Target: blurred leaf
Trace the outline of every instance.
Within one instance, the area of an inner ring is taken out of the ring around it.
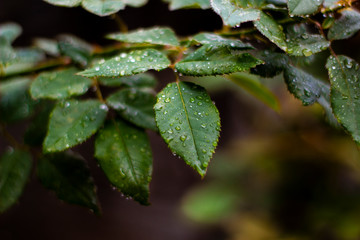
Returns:
[[[154,87],[157,83],[157,82],[156,78],[152,75],[148,73],[141,73],[136,75],[121,77],[114,78],[110,77],[101,77],[98,79],[100,83],[101,84],[105,86],[114,87],[122,86],[125,85],[131,87]]]
[[[83,159],[79,156],[65,152],[63,153],[59,153],[46,155],[39,160],[37,168],[37,174],[44,187],[55,192],[58,198],[66,202],[86,207],[94,211],[95,214],[100,215],[100,209],[97,200],[95,186],[88,167]]]
[[[54,5],[68,7],[74,7],[80,5],[80,4],[82,0],[44,0],[44,1]]]
[[[152,155],[149,141],[145,132],[135,127],[120,120],[117,120],[112,122],[107,123],[104,128],[100,131],[96,139],[95,146],[95,156],[104,172],[111,183],[127,196],[133,197],[134,199],[144,205],[148,205],[149,191],[149,184],[151,180],[152,166]]]
[[[165,28],[155,27],[156,28],[145,29],[141,29],[128,33],[118,33],[110,34],[106,36],[109,39],[111,39],[123,42],[134,43],[145,43],[162,45],[166,45],[179,46],[179,43],[173,30],[169,28]]]
[[[153,49],[147,49],[143,50],[135,50],[128,53],[123,53],[106,61],[102,61],[95,66],[77,74],[87,77],[115,77],[132,75],[144,72],[148,70],[152,69],[160,71],[166,68],[170,65],[169,59],[161,52],[157,50]]]
[[[155,109],[156,121],[162,137],[168,145],[172,151],[184,159],[186,163],[195,169],[201,176],[205,175],[209,163],[218,141],[220,128],[220,120],[218,110],[211,100],[205,89],[199,86],[189,82],[169,83],[157,96],[157,102],[153,109]]]
[[[82,0],[82,6],[88,11],[99,16],[107,16],[117,12],[120,10],[124,9],[126,5],[125,4],[122,0]]]
[[[284,68],[288,63],[289,59],[287,55],[282,53],[278,53],[271,51],[266,50],[259,53],[257,57],[264,61],[264,64],[257,65],[256,67],[251,69],[251,73],[264,77],[269,78],[274,77],[282,72]]]
[[[70,35],[60,35],[59,38],[58,47],[61,53],[66,56],[70,57],[74,62],[79,64],[84,67],[87,66],[90,60],[93,49],[92,46],[83,40],[77,37]]]
[[[0,83],[0,121],[10,123],[26,118],[32,114],[34,107],[36,103],[31,98],[28,92],[29,85],[30,83],[30,79],[23,77],[25,78],[16,78],[1,82]]]
[[[30,93],[33,98],[63,99],[68,98],[72,96],[81,95],[87,92],[92,83],[90,79],[83,77],[75,75],[78,71],[75,67],[68,69],[50,72],[44,72],[39,75],[31,84]]]
[[[9,43],[11,43],[22,34],[22,30],[21,26],[16,23],[10,22],[9,23],[5,23],[0,25],[0,37],[2,37],[6,39]]]
[[[254,26],[266,37],[272,42],[274,43],[280,48],[285,51],[287,51],[287,45],[285,39],[285,35],[283,31],[282,26],[277,23],[274,19],[265,13],[261,11],[260,18],[258,21],[254,21]]]
[[[69,100],[58,104],[57,104],[50,117],[48,132],[43,145],[44,152],[53,152],[62,151],[79,144],[86,140],[98,130],[102,125],[107,114],[108,109],[106,105],[96,100],[89,100],[83,101]]]
[[[334,113],[338,120],[351,135],[358,144],[360,143],[360,105],[359,94],[360,84],[359,80],[360,76],[359,64],[352,59],[341,55],[336,57],[330,56],[327,61],[326,66],[329,73],[331,85],[331,104]]]
[[[112,108],[116,110],[119,115],[130,122],[140,127],[150,129],[157,132],[157,127],[155,121],[155,116],[154,112],[153,107],[156,102],[155,98],[152,94],[136,89],[123,89],[109,96],[106,101],[108,105]]]
[[[235,74],[231,74],[228,78],[245,90],[264,103],[274,110],[278,112],[280,111],[280,107],[279,102],[276,96],[267,88],[263,85],[261,83],[259,79],[254,75],[253,75],[246,73],[233,73]]]
[[[261,11],[257,9],[253,8],[241,8],[237,6],[230,0],[211,0],[211,6],[216,13],[222,18],[224,25],[228,25],[233,27],[238,26],[242,23],[245,22],[259,20]]]
[[[288,5],[289,13],[292,15],[306,15],[316,13],[323,1],[324,0],[288,0]]]
[[[145,5],[148,1],[149,0],[122,0],[125,4],[133,7],[140,7]]]
[[[57,41],[51,39],[41,38],[36,38],[34,41],[34,46],[40,49],[46,53],[52,56],[59,56],[60,54]]]
[[[341,16],[338,20],[337,18],[334,23],[328,32],[328,38],[331,40],[338,40],[350,38],[352,36],[357,32],[360,30],[360,13],[355,10],[349,9],[341,11]]]
[[[15,51],[12,47],[8,40],[4,37],[1,37],[0,35],[0,66],[3,65],[3,66],[15,60],[16,56],[16,52]],[[0,69],[0,76],[3,75],[3,69]]]
[[[245,43],[239,40],[236,40],[224,38],[216,34],[208,33],[200,33],[196,35],[191,39],[193,40],[204,45],[216,45],[225,46],[229,47],[233,49],[240,49],[238,50],[245,49],[254,49],[254,48],[251,44]]]
[[[194,76],[220,75],[225,74],[249,70],[251,68],[263,62],[260,60],[255,58],[247,53],[240,54],[231,51],[228,47],[219,45],[205,45],[200,48],[175,65],[176,70],[180,73],[185,75]]]
[[[31,170],[32,163],[30,154],[26,152],[19,150],[13,150],[2,155],[0,159],[0,212],[1,214],[17,202],[22,193],[27,181],[28,181]]]
[[[206,9],[210,8],[210,0],[164,0],[164,1],[169,3],[169,9],[173,11],[174,10],[176,10],[186,8],[197,8]]]

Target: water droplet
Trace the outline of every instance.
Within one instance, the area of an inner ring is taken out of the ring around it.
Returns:
[[[178,132],[179,130],[180,132],[181,128],[180,126],[176,126],[175,128]]]
[[[95,70],[95,71],[99,71],[100,69],[100,67],[96,67]]]
[[[166,98],[164,101],[167,103],[170,103],[171,101],[171,99],[170,98]]]
[[[206,128],[206,124],[201,124],[202,129],[203,128]]]
[[[193,103],[195,102],[195,99],[194,98],[190,98],[190,102]]]
[[[180,139],[183,143],[187,138],[187,136],[186,135],[182,135],[181,137],[180,135]]]

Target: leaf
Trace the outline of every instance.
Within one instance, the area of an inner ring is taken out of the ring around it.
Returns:
[[[51,39],[41,38],[36,38],[34,41],[34,46],[40,49],[49,55],[54,56],[59,56],[60,54],[58,47],[58,45],[57,41]]]
[[[107,35],[106,38],[115,40],[123,42],[134,43],[146,43],[151,44],[164,45],[179,46],[179,43],[174,32],[169,28],[161,27],[163,28],[157,27],[153,28],[147,29],[141,29],[128,33],[116,33]]]
[[[37,175],[44,187],[55,192],[58,198],[66,202],[86,207],[94,211],[95,214],[99,215],[100,211],[97,200],[95,186],[88,167],[82,157],[68,152],[60,153],[46,155],[39,160],[37,168]]]
[[[331,106],[336,117],[341,124],[352,136],[356,143],[360,144],[360,99],[359,101],[360,93],[359,94],[360,82],[359,80],[360,76],[359,64],[351,58],[340,55],[341,56],[334,57],[330,56],[327,61],[326,66],[329,73],[331,85]]]
[[[288,5],[289,13],[292,15],[306,15],[316,13],[323,1],[324,0],[288,0]]]
[[[220,120],[218,111],[204,88],[189,82],[169,83],[157,96],[157,102],[154,107],[157,124],[162,137],[173,152],[183,158],[187,164],[193,168],[203,177],[205,174],[209,163],[218,141],[220,128]]]
[[[117,12],[120,10],[124,9],[126,5],[125,4],[122,0],[82,0],[82,7],[86,9],[88,11],[99,16],[107,16]]]
[[[119,115],[130,122],[138,126],[143,128],[147,128],[152,130],[157,131],[157,127],[155,121],[155,116],[154,112],[153,107],[156,101],[155,97],[151,94],[141,90],[137,89],[123,89],[109,96],[106,101],[108,105],[112,108],[116,110]]]
[[[149,184],[151,180],[152,168],[152,155],[149,141],[146,134],[143,130],[137,128],[120,120],[118,120],[107,123],[103,129],[99,133],[95,142],[95,157],[97,158],[100,165],[110,182],[121,191],[124,195],[129,196],[144,205],[148,205],[149,191]]]
[[[170,3],[169,8],[171,11],[186,8],[194,8],[209,9],[210,7],[210,0],[165,0],[165,1]]]
[[[98,80],[102,85],[112,87],[116,87],[125,85],[131,87],[154,87],[157,83],[157,82],[156,78],[152,75],[148,73],[141,73],[135,75],[123,77],[114,78],[108,77],[100,77]]]
[[[329,29],[327,37],[331,40],[337,40],[346,39],[351,37],[357,32],[360,30],[360,13],[355,10],[349,9],[341,11],[341,17],[335,21],[331,28]]]
[[[61,54],[62,54],[71,58],[74,62],[79,64],[84,67],[87,66],[90,60],[93,49],[93,47],[92,46],[81,39],[71,35],[60,35],[59,37],[59,41],[58,46]]]
[[[143,50],[135,50],[128,53],[123,53],[106,61],[102,61],[95,66],[77,74],[87,77],[112,77],[127,76],[145,72],[148,70],[153,69],[159,71],[164,69],[168,67],[170,63],[169,59],[161,52],[157,50],[153,49],[147,49]]]
[[[260,77],[270,78],[274,77],[282,72],[285,66],[288,64],[289,60],[288,56],[283,53],[278,53],[266,50],[261,52],[260,53],[257,57],[264,61],[264,64],[257,65],[256,67],[251,69],[251,73],[258,75],[262,76]]]
[[[227,47],[219,45],[205,45],[200,48],[181,61],[176,64],[175,67],[178,72],[185,75],[195,76],[219,75],[242,71],[245,71],[263,62],[247,53],[240,54],[232,51]]]
[[[316,34],[310,34],[306,32],[306,27],[303,24],[299,25],[293,25],[288,27],[287,38],[287,43],[288,47],[287,51],[290,55],[297,56],[303,56],[307,57],[327,49],[330,45],[330,42],[325,39],[322,35]]]
[[[30,175],[32,163],[30,154],[26,152],[18,150],[14,150],[6,153],[0,158],[0,213],[2,213],[16,203],[21,195]]]
[[[62,151],[81,143],[95,133],[102,125],[107,114],[108,109],[106,105],[96,100],[89,100],[83,101],[69,100],[64,102],[57,104],[50,117],[48,132],[43,145],[44,152],[51,152]]]
[[[2,37],[8,41],[10,43],[11,43],[22,34],[22,30],[21,26],[15,23],[9,22],[10,23],[5,23],[0,25],[0,37]]]
[[[30,79],[25,77],[12,79],[6,81],[0,82],[0,122],[7,122],[12,123],[19,120],[29,117],[32,113],[34,109],[36,103],[31,98],[28,92],[28,88],[30,83]]]
[[[82,0],[44,0],[44,1],[57,6],[72,7],[74,7],[80,5],[80,4]]]
[[[254,22],[255,27],[266,37],[272,42],[274,43],[280,48],[285,51],[287,51],[287,46],[284,33],[281,25],[278,24],[273,18],[262,12],[261,11],[260,17],[261,15],[260,20]]]
[[[147,5],[148,0],[122,0],[122,2],[123,2],[127,5],[134,7],[140,7],[145,5],[146,3]]]
[[[239,26],[241,23],[251,21],[259,20],[261,11],[257,9],[253,8],[241,8],[237,6],[230,0],[210,0],[211,4],[211,6],[216,13],[222,18],[224,25],[228,25],[232,27]]]
[[[16,58],[16,53],[9,42],[5,37],[1,37],[0,35],[0,66],[3,65],[5,65],[15,60]],[[4,75],[2,69],[0,69],[0,76],[3,75]]]
[[[196,35],[191,39],[193,40],[204,45],[216,45],[225,46],[229,47],[233,49],[240,49],[238,50],[247,49],[254,49],[254,48],[251,44],[245,43],[239,40],[235,40],[224,38],[218,35],[209,33],[201,33]]]
[[[40,98],[59,99],[63,99],[68,98],[72,96],[80,95],[84,94],[88,90],[92,83],[90,79],[83,77],[75,75],[78,71],[76,68],[67,69],[58,71],[48,72],[41,73],[31,84],[30,93],[32,97],[36,99]]]
[[[263,85],[262,85],[260,81],[256,76],[246,73],[236,73],[235,74],[231,74],[228,78],[258,99],[270,107],[275,111],[279,112],[280,111],[280,107],[279,102],[276,96],[267,88]]]

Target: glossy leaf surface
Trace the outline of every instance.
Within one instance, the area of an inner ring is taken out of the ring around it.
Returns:
[[[10,23],[5,23],[0,25],[0,37],[2,37],[8,41],[10,43],[12,43],[15,39],[21,35],[22,31],[22,30],[21,26],[15,23],[9,22]]]
[[[157,96],[157,102],[154,107],[155,111],[157,124],[162,137],[173,152],[183,158],[187,164],[194,168],[201,176],[205,175],[209,163],[218,141],[220,128],[220,120],[218,111],[204,88],[189,82],[169,83]]]
[[[251,73],[267,78],[271,78],[274,77],[282,72],[284,68],[288,63],[289,59],[288,56],[282,53],[278,53],[266,50],[261,52],[256,56],[260,59],[264,61],[264,64],[261,64],[251,69]]]
[[[306,15],[315,13],[323,2],[323,0],[288,0],[288,5],[289,13],[293,15]]]
[[[350,38],[352,36],[357,32],[360,30],[360,13],[355,10],[354,10],[348,9],[350,10],[345,10],[341,12],[341,17],[335,21],[331,28],[329,29],[328,34],[328,38],[331,40],[338,40]]]
[[[102,85],[112,87],[122,86],[125,85],[131,87],[153,87],[155,86],[157,82],[156,78],[152,75],[147,73],[141,73],[136,75],[121,77],[100,77],[98,80]]]
[[[102,125],[107,114],[108,109],[106,105],[96,100],[89,100],[83,101],[69,100],[64,102],[57,104],[50,117],[48,132],[43,145],[44,152],[53,152],[62,151],[83,142],[96,132]]]
[[[81,4],[82,0],[44,0],[44,1],[54,5],[61,6],[69,7],[73,7],[77,6]]]
[[[253,45],[246,43],[241,42],[243,41],[224,38],[216,34],[206,33],[201,33],[196,35],[191,39],[193,40],[204,45],[218,45],[225,46],[229,47],[233,49],[253,49]]]
[[[122,0],[82,0],[82,6],[88,11],[99,16],[107,16],[117,12],[120,10],[124,9],[126,5],[125,4]]]
[[[151,180],[152,166],[152,155],[149,141],[146,133],[142,130],[120,120],[116,120],[112,122],[108,122],[105,126],[99,133],[96,139],[95,146],[95,157],[97,158],[100,165],[110,182],[116,187],[125,195],[130,197],[144,205],[148,205],[149,191],[149,184]]]

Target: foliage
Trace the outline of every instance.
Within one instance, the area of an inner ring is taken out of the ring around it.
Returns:
[[[204,87],[195,82],[183,81],[183,76],[224,76],[255,96],[276,111],[281,111],[276,96],[260,82],[258,76],[267,78],[282,74],[288,90],[305,105],[317,103],[323,106],[328,121],[335,126],[341,125],[359,144],[359,64],[349,57],[336,55],[332,48],[333,41],[346,39],[356,34],[360,27],[359,23],[360,15],[352,5],[352,1],[290,0],[189,0],[185,1],[165,0],[169,5],[170,10],[189,8],[213,9],[223,20],[224,26],[222,30],[214,33],[200,33],[180,39],[169,27],[157,27],[109,34],[105,37],[114,41],[114,45],[104,47],[93,46],[74,36],[61,34],[56,40],[38,39],[32,48],[16,48],[11,44],[21,33],[21,27],[14,23],[0,24],[0,112],[1,132],[14,148],[12,152],[4,153],[0,161],[0,211],[4,211],[17,201],[29,177],[31,166],[30,145],[35,152],[40,145],[43,150],[33,155],[39,159],[36,172],[44,186],[54,191],[60,199],[87,207],[99,214],[99,208],[95,188],[85,162],[77,155],[68,150],[95,135],[95,157],[110,182],[125,195],[143,204],[148,204],[149,192],[152,170],[152,156],[146,129],[159,133],[171,150],[204,177],[213,154],[218,143],[221,123],[218,110]],[[67,7],[81,6],[88,11],[100,16],[115,14],[127,6],[140,7],[146,4],[147,0],[44,0],[51,4]],[[330,81],[320,79],[303,68],[303,62],[312,63],[321,52],[329,57],[326,65]],[[29,119],[33,120],[24,137],[24,144],[16,142],[8,133],[6,126]],[[151,72],[172,69],[176,80],[155,94],[156,80]],[[114,89],[109,96],[103,91],[104,87]]]

